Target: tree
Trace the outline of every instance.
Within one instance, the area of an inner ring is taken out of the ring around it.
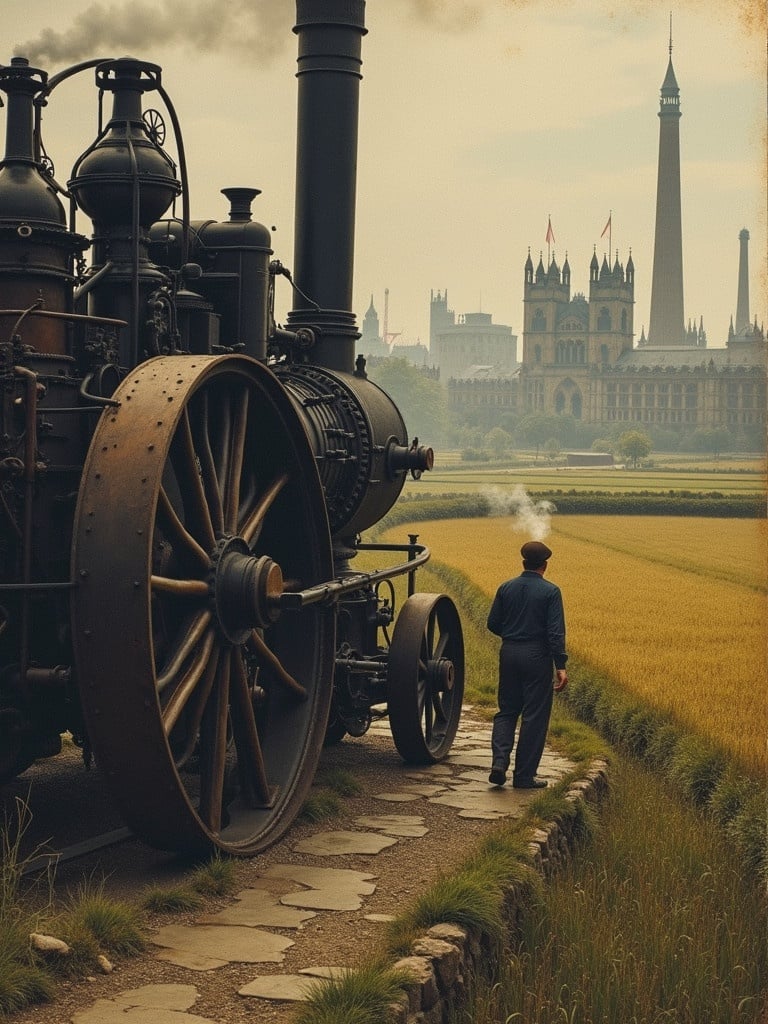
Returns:
[[[618,443],[618,452],[632,464],[633,468],[637,468],[640,461],[648,456],[652,448],[652,443],[650,438],[645,432],[635,430],[624,432],[619,438]]]
[[[493,427],[487,434],[484,439],[487,447],[491,449],[493,453],[497,458],[501,458],[510,449],[512,442],[512,436],[500,427]]]
[[[734,441],[729,431],[725,428],[699,428],[691,435],[689,442],[692,450],[696,451],[713,453],[717,459],[724,450],[734,447]]]
[[[545,445],[545,452],[548,459],[553,465],[561,451],[560,441],[556,438],[550,438]]]
[[[372,380],[391,396],[398,407],[406,425],[409,439],[418,436],[422,444],[431,445],[444,440],[447,417],[447,406],[444,392],[438,381],[427,375],[404,359],[390,358],[381,361],[369,374]]]
[[[534,446],[538,458],[540,447],[558,433],[559,417],[551,416],[541,413],[530,413],[523,418],[518,425],[516,434],[525,442]]]

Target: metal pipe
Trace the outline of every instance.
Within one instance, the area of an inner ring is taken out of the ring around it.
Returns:
[[[407,573],[413,573],[420,566],[428,561],[431,553],[425,545],[396,546],[392,545],[359,545],[358,550],[406,550],[414,553],[407,562],[368,573],[355,573],[297,592],[285,592],[277,598],[272,599],[283,611],[300,609],[308,605],[321,602],[332,603],[345,594],[358,590],[369,585]]]
[[[352,373],[354,369],[354,345],[358,335],[352,304],[359,98],[362,36],[366,33],[364,22],[365,0],[296,0],[297,20],[294,30],[298,37],[298,110],[294,261],[294,302],[297,308],[289,313],[287,323],[291,329],[302,326],[321,328],[313,354],[313,361],[328,368]],[[304,293],[321,309],[307,308]]]

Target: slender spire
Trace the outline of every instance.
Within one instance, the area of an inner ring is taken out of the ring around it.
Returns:
[[[661,89],[659,114],[660,124],[655,235],[648,342],[657,346],[674,346],[690,343],[690,335],[686,332],[684,316],[682,253],[682,220],[681,213],[679,127],[680,111],[679,90],[671,59],[672,38],[670,25],[669,63]]]

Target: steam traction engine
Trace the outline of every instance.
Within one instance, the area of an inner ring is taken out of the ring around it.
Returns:
[[[398,408],[354,360],[355,320],[351,308],[357,120],[364,0],[298,0],[299,98],[294,304],[284,329],[273,322],[274,284],[286,271],[272,256],[268,231],[250,218],[255,189],[224,189],[231,205],[228,222],[189,221],[183,141],[157,66],[129,58],[86,62],[51,78],[19,56],[0,70],[0,87],[7,97],[7,151],[0,168],[0,372],[2,376],[0,489],[0,782],[59,750],[61,733],[68,730],[106,775],[122,815],[137,833],[159,848],[253,854],[278,838],[306,798],[324,740],[362,734],[385,704],[397,749],[406,760],[429,763],[445,756],[456,733],[463,691],[463,641],[456,609],[447,596],[414,592],[413,576],[430,553],[412,539],[392,566],[368,573],[353,568],[362,532],[380,520],[396,501],[408,472],[418,475],[432,465],[432,452],[409,440]],[[41,141],[41,112],[58,83],[88,69],[112,102],[112,117],[77,162],[65,190],[58,185]],[[163,149],[165,122],[154,107],[143,111],[144,93],[161,99],[175,130],[179,169]],[[392,577],[408,575],[409,593],[389,634],[394,609]],[[77,210],[93,222],[91,242],[74,229]]]

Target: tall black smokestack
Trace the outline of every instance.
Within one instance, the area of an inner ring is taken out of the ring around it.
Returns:
[[[294,263],[294,309],[288,314],[289,327],[309,326],[320,327],[320,336],[312,360],[332,370],[354,371],[354,344],[359,335],[352,309],[359,89],[361,74],[361,40],[366,31],[364,24],[365,0],[297,0],[298,70],[298,117]],[[310,308],[305,296],[321,309]]]

